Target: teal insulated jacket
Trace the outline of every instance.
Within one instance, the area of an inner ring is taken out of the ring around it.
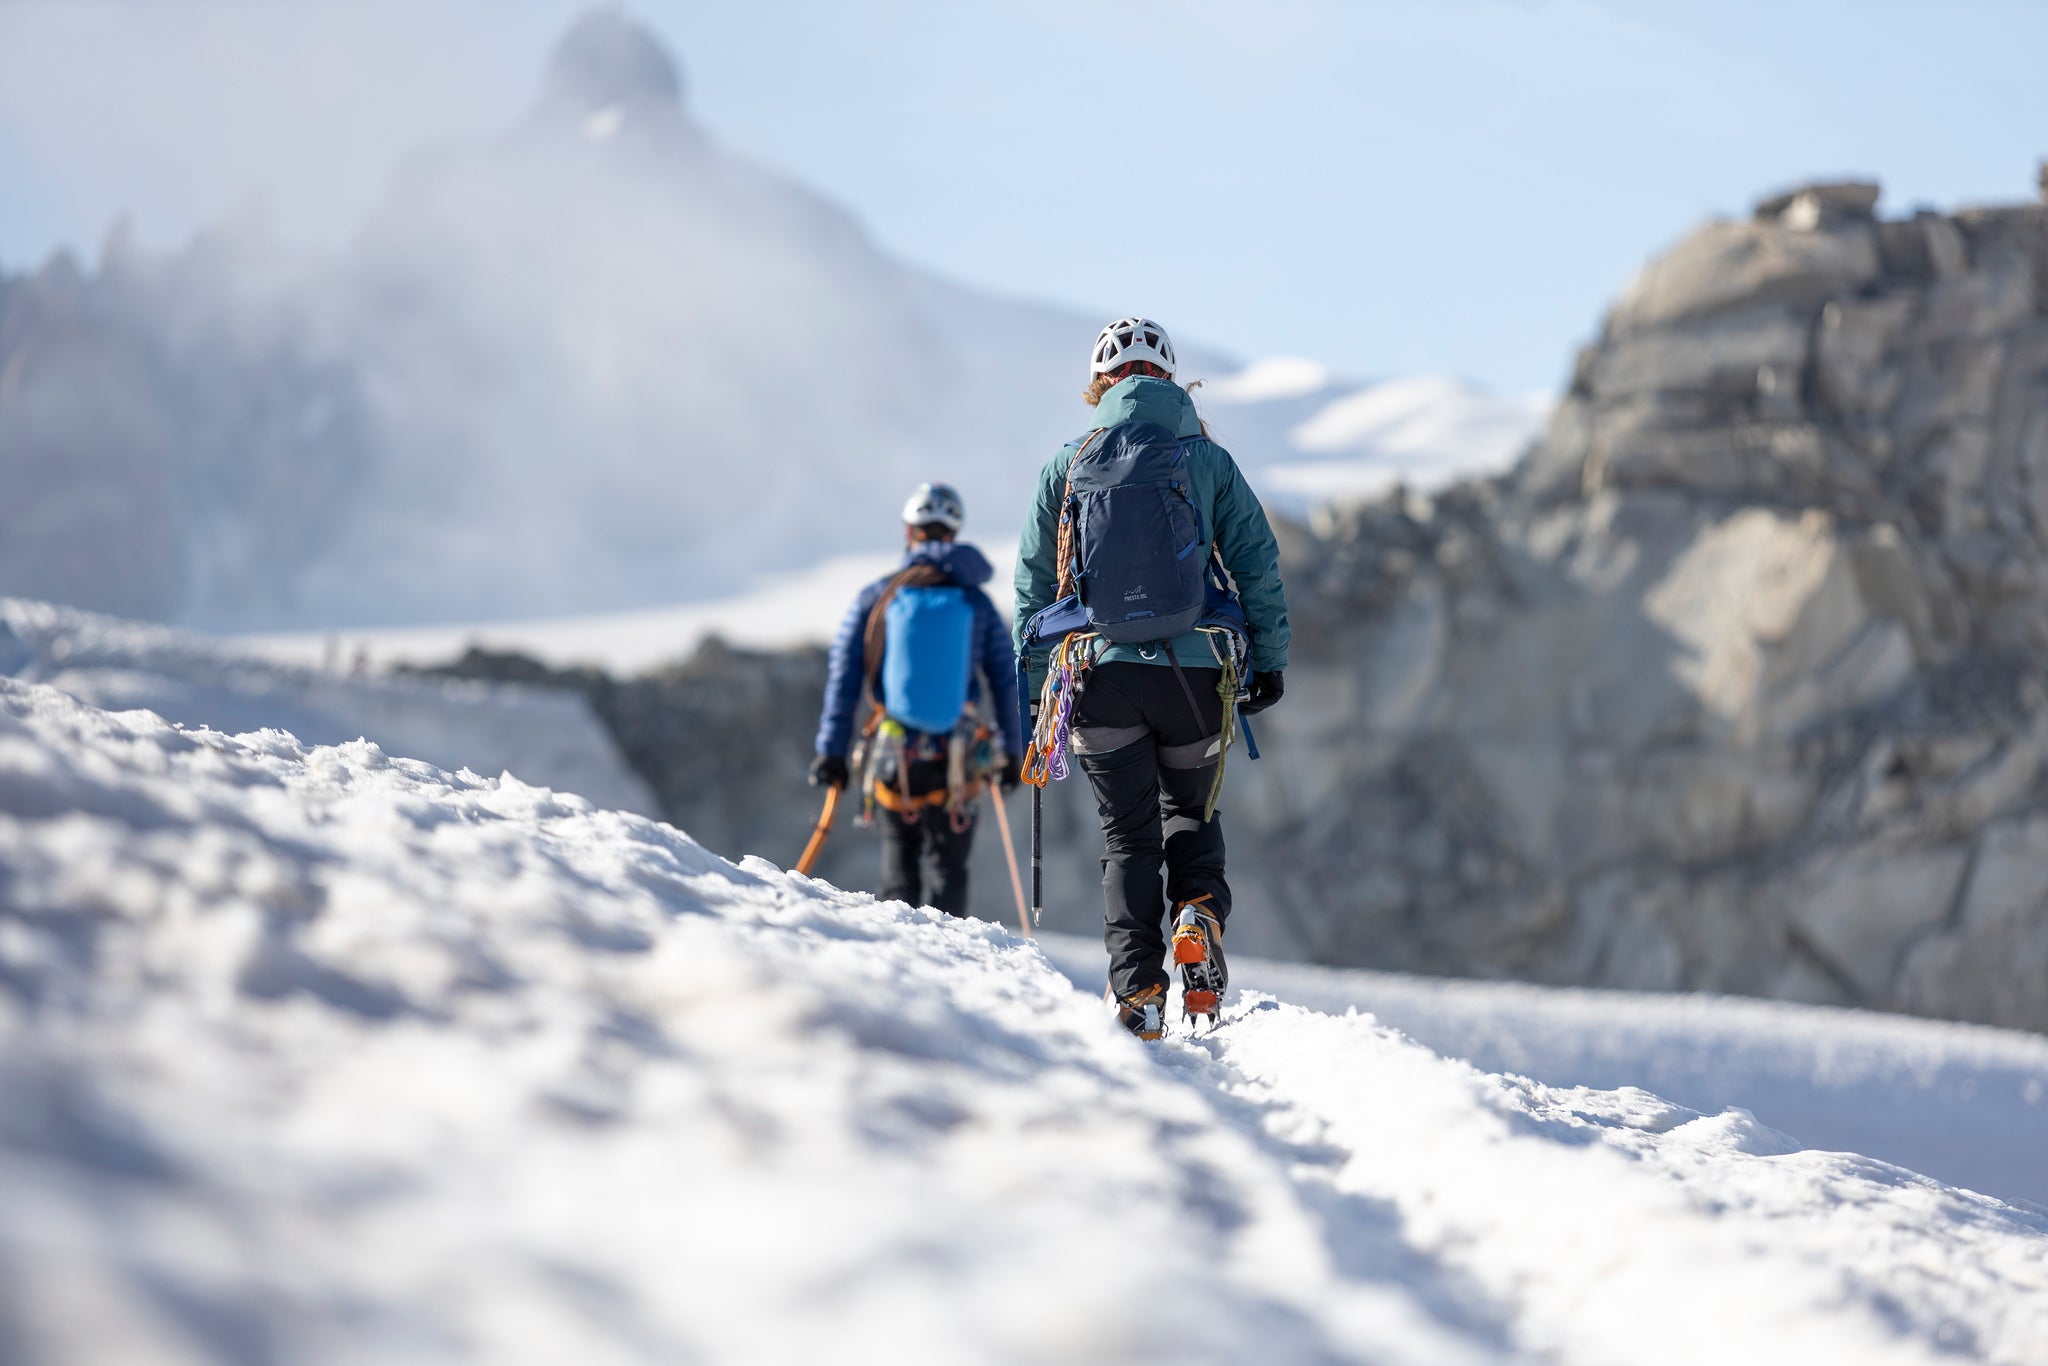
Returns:
[[[1185,450],[1191,495],[1238,590],[1251,629],[1253,671],[1279,671],[1287,666],[1290,634],[1276,541],[1264,512],[1229,452],[1207,438],[1190,442]],[[1015,576],[1015,631],[1020,653],[1025,622],[1056,599],[1058,526],[1071,464],[1087,433],[1068,444],[1044,466],[1022,534]],[[1091,431],[1137,422],[1151,422],[1181,438],[1201,436],[1201,423],[1188,393],[1171,381],[1139,376],[1122,381],[1103,395]],[[1206,637],[1196,630],[1174,639],[1174,655],[1184,667],[1214,667],[1216,661]],[[1100,656],[1104,662],[1135,661],[1167,665],[1165,654],[1154,647],[1115,643]],[[1033,694],[1043,681],[1047,652],[1039,650],[1029,662]]]

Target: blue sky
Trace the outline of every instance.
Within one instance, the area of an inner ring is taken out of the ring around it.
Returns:
[[[2031,198],[2035,163],[2048,153],[2048,3],[1943,3],[1593,3],[1589,0],[1277,1],[1259,6],[1180,0],[993,5],[805,0],[672,4],[627,5],[666,37],[682,62],[692,111],[720,139],[848,205],[894,253],[978,285],[1112,313],[1140,311],[1248,357],[1293,352],[1360,376],[1449,370],[1510,391],[1553,387],[1633,268],[1707,214],[1741,214],[1761,192],[1811,175],[1874,174],[1886,184],[1885,209]],[[69,242],[91,255],[117,212],[132,212],[145,241],[162,245],[256,203],[287,238],[319,245],[343,241],[408,146],[502,127],[526,107],[551,42],[580,6],[560,0],[260,4],[250,0],[0,0],[0,265],[17,270]]]

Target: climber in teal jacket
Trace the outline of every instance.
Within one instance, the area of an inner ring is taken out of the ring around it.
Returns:
[[[1264,675],[1286,669],[1290,636],[1276,541],[1263,509],[1228,451],[1212,440],[1194,440],[1186,450],[1192,497],[1235,584],[1251,629],[1253,672]],[[1086,432],[1063,448],[1041,470],[1031,510],[1024,523],[1015,574],[1015,634],[1021,651],[1025,623],[1057,598],[1057,532],[1068,470]],[[1140,375],[1119,380],[1099,396],[1096,417],[1089,431],[1136,422],[1152,422],[1180,437],[1207,436],[1188,392],[1169,379]],[[1175,656],[1187,667],[1212,666],[1215,660],[1205,636],[1193,630],[1174,641]],[[1137,661],[1166,666],[1163,657],[1133,645],[1112,645],[1101,656],[1102,662]],[[1046,653],[1041,650],[1030,661],[1032,695],[1043,681]]]
[[[1194,629],[1167,643],[1108,643],[1079,676],[1070,716],[1072,749],[1093,790],[1104,832],[1105,941],[1110,956],[1109,993],[1119,1023],[1144,1040],[1163,1036],[1168,983],[1161,912],[1172,913],[1172,958],[1181,971],[1184,1013],[1217,1021],[1228,984],[1221,937],[1232,899],[1225,875],[1221,812],[1210,807],[1224,744],[1226,675],[1207,635]],[[1241,716],[1259,712],[1281,699],[1290,637],[1276,541],[1263,510],[1228,451],[1210,439],[1187,392],[1173,381],[1174,354],[1164,329],[1147,318],[1126,318],[1108,325],[1096,340],[1084,400],[1098,410],[1092,428],[1045,464],[1022,532],[1015,578],[1015,633],[1022,659],[1027,624],[1059,597],[1060,518],[1075,457],[1093,432],[1147,423],[1183,441],[1188,497],[1210,539],[1198,564],[1214,552],[1233,581],[1249,628],[1250,692],[1235,704]],[[1040,645],[1027,660],[1032,697],[1041,689],[1050,649]]]

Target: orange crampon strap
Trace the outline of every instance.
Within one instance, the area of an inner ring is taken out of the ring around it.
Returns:
[[[1171,946],[1173,962],[1182,965],[1205,962],[1208,956],[1208,931],[1204,922],[1198,921],[1194,924],[1177,926],[1173,933]],[[1181,903],[1180,910],[1196,907],[1212,900],[1212,894],[1205,894]],[[1211,917],[1212,912],[1204,910],[1200,914]],[[1190,1005],[1189,1009],[1193,1012],[1197,1008]]]

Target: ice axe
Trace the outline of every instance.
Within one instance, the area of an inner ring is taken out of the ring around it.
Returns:
[[[1042,806],[1043,788],[1041,782],[1032,782],[1031,855],[1032,890],[1027,925],[1039,924],[1042,914]],[[1029,685],[1029,654],[1028,645],[1017,653],[1019,721],[1022,733],[1028,739],[1034,732]],[[1005,845],[1009,847],[1007,822],[1004,816]],[[1027,769],[1032,746],[1026,745]],[[1014,879],[1015,870],[1013,854],[1012,873]]]
[[[821,814],[796,866],[795,871],[806,876],[810,875],[830,833],[843,787],[839,784],[827,787]]]
[[[1030,919],[1034,924],[1038,923],[1042,915],[1042,806],[1043,788],[1034,784],[1032,794],[1031,858],[1032,884]]]

